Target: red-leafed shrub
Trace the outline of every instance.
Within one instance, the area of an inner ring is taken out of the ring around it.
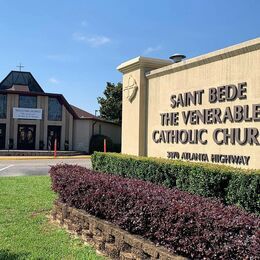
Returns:
[[[125,177],[139,179],[152,182],[156,184],[162,185],[168,188],[176,188],[188,192],[206,197],[212,197],[220,199],[223,203],[231,205],[236,205],[250,212],[255,213],[260,215],[260,170],[250,170],[209,163],[202,163],[158,158],[144,157],[113,153],[105,153],[95,152],[91,157],[93,169],[98,172],[111,173]]]
[[[73,207],[84,210],[93,215],[111,222],[132,233],[140,235],[158,244],[165,246],[174,253],[191,258],[202,259],[257,259],[260,254],[260,234],[259,230],[260,219],[255,215],[246,212],[234,206],[226,206],[219,201],[194,195],[174,189],[170,189],[141,180],[129,179],[114,175],[98,173],[78,166],[64,165],[59,165],[51,168],[50,172],[53,190],[58,193],[59,200]]]

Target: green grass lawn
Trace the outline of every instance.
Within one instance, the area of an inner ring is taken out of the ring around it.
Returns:
[[[95,250],[85,245],[78,239],[73,238],[64,230],[50,223],[47,217],[50,213],[55,196],[50,187],[50,179],[48,176],[40,177],[14,177],[0,178],[0,259],[56,259],[105,259],[96,255]]]

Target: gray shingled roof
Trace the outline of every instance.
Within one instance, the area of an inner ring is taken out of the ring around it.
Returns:
[[[19,85],[28,86],[30,92],[35,92],[44,93],[43,89],[40,86],[33,76],[30,72],[12,71],[3,79],[3,80],[0,84],[0,90],[7,90],[12,88],[14,84],[15,85]]]
[[[90,113],[79,108],[75,106],[70,104],[70,105],[79,118],[92,119],[99,119],[99,118]]]

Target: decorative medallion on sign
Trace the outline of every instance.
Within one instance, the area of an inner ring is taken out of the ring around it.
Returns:
[[[126,90],[126,96],[129,101],[132,102],[134,99],[138,90],[137,82],[136,81],[133,77],[134,76],[129,76],[127,85],[124,89],[125,92]]]

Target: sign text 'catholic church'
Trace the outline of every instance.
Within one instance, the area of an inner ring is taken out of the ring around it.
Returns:
[[[167,60],[163,60],[139,57],[121,64],[118,68],[123,74],[123,84],[128,93],[124,90],[123,107],[122,152],[128,154],[201,162],[219,163],[233,166],[260,169],[260,38],[194,58],[176,63]],[[131,86],[134,91],[131,96],[129,82],[131,80]]]

